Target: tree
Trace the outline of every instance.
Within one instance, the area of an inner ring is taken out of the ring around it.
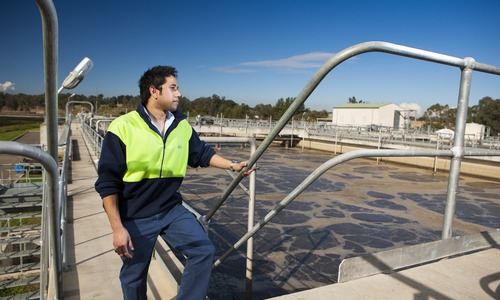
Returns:
[[[328,117],[328,112],[325,110],[321,110],[323,111],[309,111],[304,114],[304,117],[305,121],[310,122],[314,122],[319,118],[324,118]]]
[[[448,105],[441,105],[437,103],[428,108],[420,119],[426,121],[426,124],[423,126],[430,126],[435,129],[449,128],[453,128],[454,124],[454,119],[453,115],[456,115],[456,109],[454,113],[448,111],[450,110]]]
[[[5,94],[2,92],[0,92],[0,112],[3,109],[6,104],[6,94]]]
[[[359,101],[355,98],[357,97],[352,96],[354,97],[349,97],[348,102],[349,103],[365,103],[363,100],[359,100]]]
[[[268,119],[268,118],[273,116],[273,106],[269,104],[263,105],[265,104],[260,104],[256,105],[253,111],[253,115],[257,115],[258,116],[262,119]]]
[[[5,106],[9,109],[13,111],[17,111],[18,108],[20,104],[18,97],[7,97],[6,99]]]
[[[428,108],[424,114],[424,116],[428,118],[429,117],[438,118],[445,112],[450,108],[448,107],[450,106],[446,105],[443,106],[438,103],[436,103]]]
[[[297,98],[293,97],[288,97],[285,99],[281,98],[277,100],[273,110],[273,119],[279,119],[286,111],[295,100]],[[303,103],[298,107],[298,108],[294,114],[294,116],[301,115],[306,111],[305,107]]]
[[[495,136],[500,133],[500,99],[493,100],[491,97],[483,97],[479,102],[477,109],[477,115],[475,116],[477,123],[485,125],[490,127],[491,131],[491,135]]]

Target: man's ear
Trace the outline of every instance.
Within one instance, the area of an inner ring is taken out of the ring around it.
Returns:
[[[150,86],[149,89],[150,95],[156,99],[157,99],[158,96],[156,94],[157,89],[153,86]]]

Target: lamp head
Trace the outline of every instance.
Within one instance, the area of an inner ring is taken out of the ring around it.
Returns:
[[[72,89],[76,87],[83,79],[87,73],[91,70],[94,64],[93,63],[89,58],[85,57],[66,78],[63,82],[61,88],[68,89]]]

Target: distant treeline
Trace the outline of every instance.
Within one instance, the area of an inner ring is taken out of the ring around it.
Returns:
[[[476,105],[468,107],[467,116],[467,123],[475,123],[484,125],[490,128],[490,136],[496,136],[500,135],[500,99],[493,100],[491,97],[484,97],[478,101],[480,102]],[[447,105],[434,104],[428,108],[420,119],[425,121],[432,125],[432,127],[436,129],[447,128],[454,130],[457,113],[457,108],[451,108]]]
[[[248,118],[254,118],[278,120],[295,99],[290,97],[285,99],[281,98],[276,101],[275,105],[265,104],[259,104],[253,107],[243,103],[239,104],[232,100],[214,94],[210,97],[201,97],[191,100],[185,97],[181,97],[179,108],[191,117],[208,115],[213,116],[221,116],[225,118],[237,118],[241,119]],[[64,112],[67,101],[87,101],[98,107],[98,113],[117,115],[123,114],[131,110],[135,109],[140,100],[138,96],[123,95],[121,96],[105,97],[101,94],[95,96],[75,95],[69,94],[60,94],[58,100],[59,109]],[[10,94],[0,92],[0,111],[11,111],[35,113],[45,106],[45,102],[44,95]],[[317,118],[327,118],[329,112],[325,110],[319,111],[310,110],[302,104],[295,114],[294,119],[310,121],[316,121]]]
[[[181,110],[192,118],[198,115],[240,119],[251,118],[278,120],[296,98],[279,98],[274,105],[268,104],[259,104],[253,107],[243,103],[239,103],[214,94],[210,97],[201,97],[191,100],[185,97],[181,97],[179,106]],[[118,116],[136,108],[139,101],[139,96],[121,95],[122,96],[105,97],[101,94],[96,96],[74,95],[68,93],[59,95],[59,108],[63,116],[67,101],[86,101],[92,103],[97,109],[99,114]],[[495,100],[490,97],[483,97],[478,104],[468,108],[467,122],[473,122],[490,127],[490,134],[494,136],[500,134],[500,99]],[[0,112],[9,111],[31,113],[36,113],[44,108],[45,100],[44,95],[9,94],[0,92]],[[447,128],[454,129],[457,110],[448,106],[436,103],[425,110],[419,120],[424,122],[424,126],[429,126],[435,129]],[[313,122],[320,118],[327,118],[330,111],[324,110],[320,111],[310,110],[302,104],[297,110],[294,116],[294,120],[301,120]],[[353,97],[346,100],[347,103],[360,103],[364,102]]]

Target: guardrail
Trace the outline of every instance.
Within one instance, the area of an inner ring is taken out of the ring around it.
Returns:
[[[433,156],[450,157],[451,161],[442,233],[443,243],[439,244],[443,249],[451,239],[461,161],[466,156],[500,156],[500,150],[464,149],[465,127],[471,82],[472,72],[477,71],[496,75],[500,75],[500,68],[476,62],[472,57],[459,58],[385,42],[366,42],[348,48],[335,55],[320,68],[300,93],[249,159],[249,167],[253,167],[271,143],[288,123],[299,108],[303,104],[326,75],[341,63],[352,57],[369,52],[382,52],[446,65],[459,68],[461,72],[453,148],[441,150],[356,150],[336,157],[326,162],[318,168],[268,213],[258,224],[254,226],[222,256],[214,263],[215,267],[219,265],[234,251],[250,240],[255,233],[263,227],[292,201],[308,186],[318,178],[327,170],[338,164],[352,159],[364,157]],[[46,186],[43,197],[42,220],[42,263],[40,293],[42,299],[49,297],[56,299],[63,299],[62,286],[62,266],[65,259],[65,242],[65,216],[67,173],[67,163],[70,151],[70,138],[66,135],[65,150],[61,179],[59,183],[58,155],[57,108],[57,18],[52,1],[36,0],[42,16],[44,45],[44,64],[47,136],[47,152],[31,146],[14,142],[0,142],[0,153],[26,156],[40,162],[48,173],[44,182]],[[244,173],[240,172],[233,180],[210,211],[200,219],[207,223],[241,181]],[[86,132],[95,143],[93,147],[95,152],[99,153],[103,138],[97,133]],[[435,259],[433,255],[429,254],[412,263],[422,263]],[[499,243],[497,234],[490,234],[490,244]],[[451,254],[444,249],[442,255]],[[391,268],[398,268],[396,264]]]
[[[500,242],[496,232],[486,233],[490,237],[488,243],[478,242],[476,248],[464,245],[449,246],[453,243],[452,234],[452,226],[455,212],[456,198],[461,161],[464,157],[483,156],[500,156],[500,151],[492,149],[478,148],[465,148],[465,128],[471,79],[471,75],[473,70],[500,75],[500,68],[478,63],[471,58],[462,59],[404,46],[382,42],[369,42],[356,45],[340,52],[325,63],[313,77],[282,117],[275,125],[260,145],[251,156],[249,160],[249,166],[255,165],[259,158],[286,126],[290,126],[290,120],[300,106],[309,96],[325,76],[338,65],[349,58],[366,52],[377,51],[404,56],[457,67],[461,69],[462,74],[461,78],[454,138],[450,146],[444,149],[380,150],[356,150],[334,157],[320,166],[269,212],[259,223],[248,229],[247,233],[242,237],[223,255],[214,263],[214,267],[220,265],[229,255],[251,239],[253,235],[269,222],[312,183],[328,170],[339,164],[356,158],[379,157],[450,157],[451,161],[441,240],[435,243],[432,247],[439,247],[440,257],[473,250]],[[233,180],[220,197],[218,201],[201,219],[206,225],[243,178],[241,171]],[[434,260],[438,257],[431,252],[423,255],[410,263],[415,264],[423,263]],[[90,140],[94,139],[95,149],[99,149],[103,139],[98,134],[90,132],[86,134]],[[345,275],[346,267],[338,269],[342,278],[358,278],[363,274]],[[402,256],[411,254],[413,250],[409,247],[398,249]],[[405,266],[402,261],[400,264],[394,263],[390,264],[390,268],[399,268]],[[474,235],[473,239],[484,239],[484,234]],[[343,262],[343,266],[349,266],[348,270],[353,270],[352,264]],[[383,255],[381,254],[376,258],[380,260]],[[380,267],[379,272],[384,271]]]
[[[41,299],[45,299],[50,290],[54,292],[62,288],[61,284],[63,280],[58,280],[62,275],[60,266],[61,264],[60,239],[59,212],[58,189],[57,184],[59,176],[59,172],[58,163],[46,152],[36,147],[16,142],[10,142],[0,141],[0,154],[19,155],[33,159],[41,163],[48,175],[44,177],[51,177],[53,181],[44,180],[44,190],[42,204],[42,213],[41,266],[40,274],[41,272],[40,293]],[[49,284],[49,272],[54,280]],[[50,186],[51,183],[55,183],[55,185]]]
[[[249,161],[249,167],[254,164],[300,107],[328,73],[341,63],[352,57],[363,53],[375,51],[404,56],[461,68],[461,76],[455,132],[452,149],[448,150],[358,150],[343,154],[325,163],[317,169],[291,193],[277,205],[256,225],[219,259],[214,263],[219,266],[231,253],[237,249],[275,216],[309,185],[327,170],[341,162],[360,157],[421,156],[438,156],[451,157],[451,161],[442,233],[442,240],[450,239],[452,235],[452,227],[455,209],[459,175],[462,158],[466,156],[500,156],[500,151],[476,150],[478,149],[468,150],[464,149],[465,128],[472,72],[475,70],[500,76],[500,68],[475,62],[473,58],[468,57],[463,59],[399,45],[383,42],[368,42],[352,46],[342,51],[327,61],[317,72],[284,114],[276,126],[264,140]],[[222,205],[234,188],[243,177],[238,175],[233,181],[220,198],[218,203],[207,213],[206,220],[210,219],[218,208]],[[431,254],[416,263],[422,263],[435,259]]]

